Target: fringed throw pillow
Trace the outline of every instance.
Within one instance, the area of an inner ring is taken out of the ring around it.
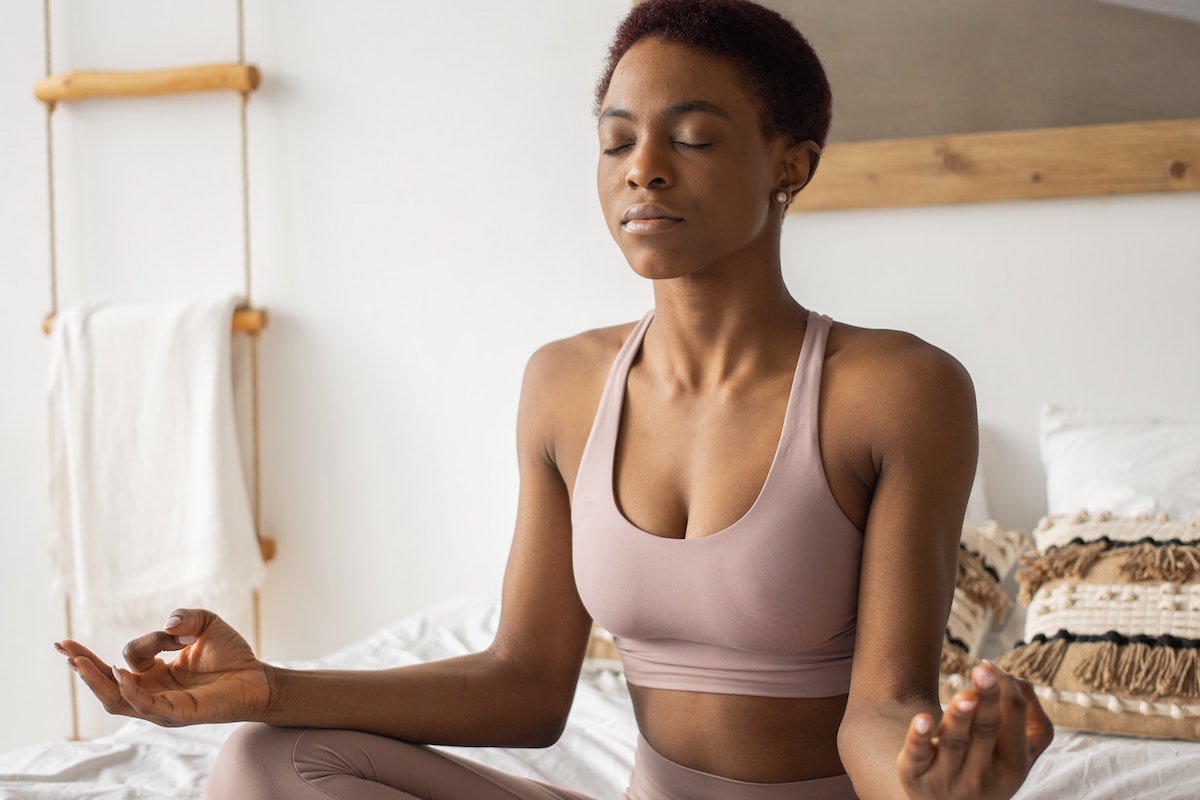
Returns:
[[[944,702],[956,691],[969,685],[969,672],[979,661],[979,651],[989,630],[1000,628],[1014,602],[1001,587],[1001,582],[1015,565],[1020,554],[1029,544],[1024,532],[1004,529],[993,520],[980,524],[968,522],[964,525],[961,539],[955,591],[942,648],[940,689]]]
[[[1032,682],[1051,720],[1063,727],[1167,738],[1200,739],[1200,519],[1181,521],[1160,517],[1131,519],[1082,512],[1070,517],[1046,517],[1035,532],[1036,552],[1024,556],[1017,578],[1027,610],[1024,641],[998,661],[1003,668]]]

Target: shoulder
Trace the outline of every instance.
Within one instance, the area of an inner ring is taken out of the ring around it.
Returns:
[[[830,433],[863,458],[863,471],[870,462],[876,474],[886,465],[953,451],[973,460],[978,434],[974,385],[965,367],[947,352],[911,334],[897,331],[866,329],[835,323],[831,331],[822,382],[821,413]]]
[[[973,407],[974,390],[970,375],[962,364],[950,354],[912,334],[894,330],[861,328],[834,322],[830,333],[825,366],[832,389],[852,392],[875,404],[890,404],[923,399],[924,405],[948,394],[950,400],[957,398],[960,402],[969,398]]]
[[[538,348],[529,359],[524,373],[518,421],[518,437],[527,445],[545,454],[548,459],[561,467],[574,462],[586,439],[612,363],[636,322],[586,331],[567,338],[550,342]]]
[[[539,347],[530,358],[526,367],[525,380],[537,384],[546,390],[569,388],[575,381],[593,381],[597,372],[606,374],[613,360],[634,327],[636,322],[618,325],[586,331],[570,337],[552,341]]]
[[[523,400],[541,406],[549,406],[570,411],[580,402],[584,402],[594,394],[597,401],[613,361],[636,323],[627,323],[588,331],[542,345],[531,356],[526,366],[524,379]]]
[[[855,371],[862,370],[894,372],[899,376],[935,378],[950,380],[970,380],[966,370],[959,361],[948,353],[910,333],[895,330],[863,328],[835,322],[831,329],[826,354],[827,361],[836,359],[837,365]]]

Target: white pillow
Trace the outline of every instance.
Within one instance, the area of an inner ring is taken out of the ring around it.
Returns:
[[[1047,502],[1049,515],[1070,514],[1080,510],[1109,511],[1118,516],[1165,515],[1176,518],[1200,517],[1200,424],[1169,421],[1130,415],[1110,414],[1049,405],[1042,407],[1040,439],[1041,455],[1047,478]]]

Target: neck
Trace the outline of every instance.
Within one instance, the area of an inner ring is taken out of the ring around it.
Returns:
[[[805,309],[791,296],[783,282],[779,268],[755,274],[744,273],[725,280],[714,274],[654,282],[656,321],[648,333],[643,362],[661,376],[693,390],[712,390],[774,368],[792,369],[798,352],[807,316]]]

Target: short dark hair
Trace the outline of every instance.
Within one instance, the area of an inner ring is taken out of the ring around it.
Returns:
[[[609,49],[605,67],[596,88],[594,110],[598,114],[618,61],[635,44],[645,38],[659,38],[693,47],[729,59],[739,71],[748,88],[764,106],[764,134],[785,136],[792,142],[811,140],[823,148],[831,122],[832,100],[828,79],[814,50],[801,33],[785,17],[748,0],[648,0],[635,6],[619,25]]]

